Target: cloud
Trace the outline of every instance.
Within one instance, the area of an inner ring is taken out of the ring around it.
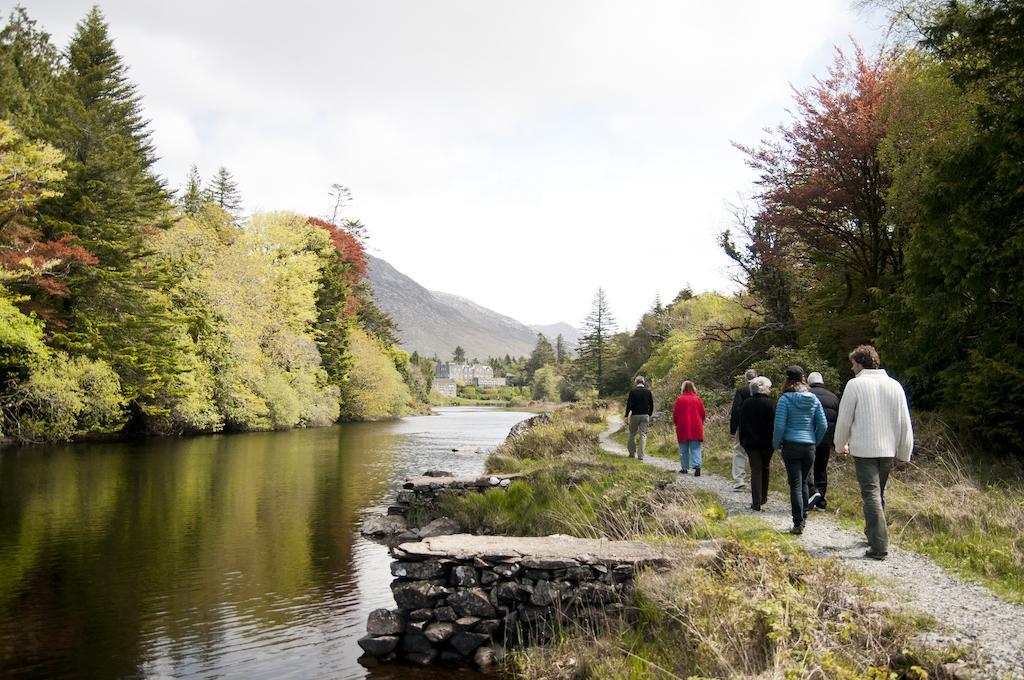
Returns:
[[[873,27],[842,0],[763,2],[687,3],[665,0],[483,2],[478,0],[339,2],[206,2],[150,3],[115,0],[102,5],[135,81],[140,85],[162,159],[158,168],[176,186],[194,161],[207,176],[222,164],[235,172],[249,209],[290,209],[318,215],[326,210],[328,185],[340,181],[354,190],[353,214],[369,225],[374,251],[430,288],[451,291],[528,322],[581,321],[597,285],[606,286],[619,319],[631,325],[658,292],[668,300],[687,282],[699,290],[731,286],[714,236],[728,221],[725,203],[750,186],[750,173],[729,140],[757,142],[762,127],[779,123],[790,98],[789,83],[804,85],[830,61],[832,46],[853,34],[870,41]],[[63,43],[89,2],[47,0],[27,7]]]

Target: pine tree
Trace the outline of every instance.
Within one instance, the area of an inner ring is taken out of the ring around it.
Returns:
[[[611,337],[615,330],[615,320],[610,308],[605,290],[599,287],[594,298],[591,312],[583,323],[583,333],[579,339],[578,348],[579,359],[587,375],[600,394],[604,393],[606,386],[607,370],[612,360],[612,350]]]
[[[566,362],[568,358],[568,352],[564,338],[562,334],[559,334],[556,339],[555,350],[555,360],[557,365],[560,366]]]
[[[543,366],[553,364],[556,359],[555,352],[549,340],[541,333],[537,333],[537,342],[532,352],[526,365],[527,378],[532,379],[533,374]]]
[[[237,217],[242,205],[241,197],[237,183],[226,167],[221,166],[211,180],[207,191],[210,201],[232,215]]]
[[[0,32],[0,118],[5,118],[13,122],[20,132],[33,139],[43,137],[43,116],[54,92],[60,61],[60,53],[50,41],[50,35],[38,29],[23,7],[17,5],[11,12],[7,24]]]
[[[197,166],[193,164],[188,173],[178,204],[182,211],[189,215],[197,215],[210,201],[210,197],[202,188],[201,184],[202,180],[199,174]]]
[[[461,346],[457,346],[453,353],[453,361],[460,364],[466,362],[466,357],[465,350]]]

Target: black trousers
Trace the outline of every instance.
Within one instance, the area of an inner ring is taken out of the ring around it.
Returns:
[[[816,447],[813,468],[813,480],[810,491],[820,493],[823,498],[825,498],[828,482],[827,468],[832,447],[831,443],[826,444],[822,443]]]
[[[808,479],[813,466],[814,460],[815,445],[810,443],[783,442],[781,452],[786,470],[790,493],[791,507],[794,526],[803,524],[807,515],[807,503],[809,498]]]
[[[746,449],[750,464],[751,476],[751,490],[752,506],[759,507],[767,502],[769,480],[770,462],[774,452],[772,449],[764,450],[758,450]]]

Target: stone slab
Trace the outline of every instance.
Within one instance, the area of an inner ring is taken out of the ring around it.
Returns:
[[[497,486],[503,480],[513,480],[522,476],[520,473],[513,474],[496,474],[477,477],[459,476],[447,476],[443,477],[433,476],[414,476],[406,478],[402,488],[409,489],[452,487],[453,486],[472,487],[476,486],[483,487]],[[491,477],[498,478],[498,484],[491,484]]]
[[[533,537],[480,536],[468,534],[456,534],[428,538],[417,542],[402,543],[396,550],[398,554],[421,560],[447,558],[462,561],[470,561],[477,557],[487,560],[523,559],[548,560],[569,566],[573,562],[580,564],[613,563],[617,564],[630,563],[638,565],[667,566],[669,561],[668,555],[654,546],[640,541],[611,541],[603,539],[587,539],[561,535]]]

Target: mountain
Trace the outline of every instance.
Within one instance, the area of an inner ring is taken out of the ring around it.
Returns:
[[[481,306],[465,298],[441,292],[430,291],[380,258],[368,256],[369,279],[377,304],[394,319],[400,328],[401,347],[409,351],[417,351],[423,355],[449,359],[456,346],[462,346],[468,358],[479,358],[528,355],[535,347],[537,331],[514,319]]]
[[[535,324],[531,324],[530,327],[533,331],[543,334],[554,344],[559,334],[562,335],[569,349],[574,350],[576,349],[581,331],[578,329],[564,322],[544,325]]]

